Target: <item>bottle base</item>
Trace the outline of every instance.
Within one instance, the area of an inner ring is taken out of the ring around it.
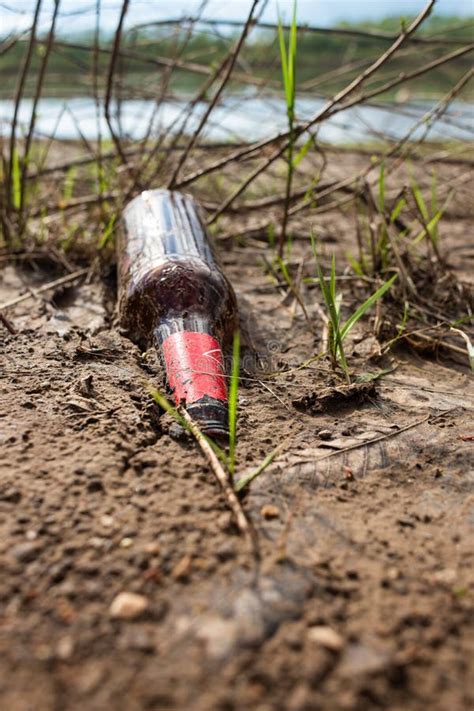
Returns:
[[[227,439],[229,434],[228,423],[228,410],[226,402],[207,396],[205,396],[200,399],[190,404],[186,404],[186,409],[190,416],[197,424],[203,433],[217,439]]]

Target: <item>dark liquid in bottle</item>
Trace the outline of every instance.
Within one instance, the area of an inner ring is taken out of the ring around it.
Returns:
[[[143,191],[124,210],[124,227],[119,248],[120,316],[122,325],[131,337],[143,347],[155,344],[163,355],[169,383],[174,392],[175,402],[184,405],[205,431],[215,434],[224,434],[227,428],[227,397],[223,351],[228,346],[237,325],[237,307],[234,293],[215,258],[195,201],[189,196],[165,190]]]

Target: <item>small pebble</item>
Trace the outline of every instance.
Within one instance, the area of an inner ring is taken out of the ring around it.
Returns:
[[[436,571],[433,576],[435,581],[439,583],[449,584],[453,584],[457,578],[457,574],[456,570],[451,568],[447,568],[442,570]]]
[[[181,425],[176,422],[172,422],[169,426],[169,436],[174,439],[179,440],[184,439],[187,435],[187,431]]]
[[[120,547],[123,548],[130,548],[133,544],[133,539],[129,537],[124,537],[120,542]]]
[[[86,397],[89,397],[93,395],[93,378],[92,373],[88,375],[83,377],[78,380],[76,387],[77,391],[82,395]]]
[[[93,537],[89,539],[89,544],[92,548],[99,549],[103,548],[105,542],[104,539],[96,536]]]
[[[206,653],[212,658],[217,659],[223,659],[229,654],[236,643],[238,636],[238,631],[236,623],[234,620],[218,618],[219,617],[209,616],[202,620],[197,630],[197,637],[206,644]]]
[[[340,634],[328,626],[314,626],[308,629],[308,639],[332,651],[337,652],[341,650],[344,645],[344,641]]]
[[[219,560],[224,561],[229,560],[236,557],[237,551],[236,547],[233,541],[226,540],[217,548],[216,553]]]
[[[43,547],[36,542],[31,541],[14,546],[12,550],[12,554],[18,562],[29,562],[33,560],[38,556]]]
[[[261,508],[260,512],[261,516],[265,518],[266,519],[271,519],[278,518],[280,514],[279,510],[276,506],[272,505],[265,505]]]
[[[171,575],[173,579],[178,580],[182,580],[187,578],[191,570],[192,564],[192,559],[190,555],[186,555],[179,561],[172,571]]]
[[[122,592],[115,597],[109,609],[111,617],[119,619],[134,619],[143,613],[147,608],[149,603],[147,598],[139,594],[128,592]]]
[[[318,434],[319,438],[324,441],[332,440],[333,436],[333,432],[329,430],[324,430],[323,428]]]
[[[153,555],[157,555],[161,552],[161,547],[159,543],[157,542],[150,542],[145,544],[144,549],[143,549],[145,553]]]
[[[74,644],[73,640],[70,636],[66,636],[61,638],[58,642],[56,646],[56,655],[59,659],[64,660],[69,659],[72,655],[74,651]]]

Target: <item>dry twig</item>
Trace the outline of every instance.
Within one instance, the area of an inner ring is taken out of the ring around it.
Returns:
[[[199,428],[184,408],[180,408],[179,412],[187,424],[209,464],[211,469],[223,491],[229,506],[235,518],[236,523],[240,531],[248,541],[254,553],[258,556],[258,543],[255,530],[245,513],[242,504],[234,490],[232,485],[217,456]]]
[[[35,298],[42,293],[54,288],[67,284],[88,273],[88,268],[77,270],[77,271],[54,280],[43,285],[37,289],[32,289],[27,293],[0,304],[0,311],[7,309],[31,298]]]

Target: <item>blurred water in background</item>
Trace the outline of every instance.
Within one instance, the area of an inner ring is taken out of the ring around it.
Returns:
[[[397,140],[405,136],[419,119],[437,103],[422,101],[411,104],[364,105],[346,109],[317,126],[319,140],[335,145],[361,143],[381,139]],[[285,102],[277,97],[252,97],[238,94],[230,96],[214,109],[201,135],[201,140],[246,142],[263,139],[287,127]],[[110,133],[101,107],[99,117],[93,98],[76,97],[67,99],[45,98],[40,100],[37,109],[36,134],[39,138],[53,135],[58,139],[77,140],[82,136],[89,140],[97,140],[99,127],[103,138],[110,138]],[[115,131],[124,138],[135,140],[145,136],[152,121],[151,137],[164,131],[172,133],[179,129],[188,111],[188,103],[186,99],[166,100],[157,108],[155,102],[148,100],[126,100],[113,107]],[[446,112],[432,124],[419,126],[410,137],[413,141],[423,137],[429,140],[474,140],[474,104],[454,100]],[[324,105],[324,99],[301,97],[297,103],[297,116],[300,121],[310,118]],[[15,104],[10,100],[0,100],[0,132],[7,135]],[[196,105],[186,124],[187,133],[193,133],[208,105],[204,101]],[[19,113],[19,130],[26,130],[32,111],[32,99],[23,99]]]

